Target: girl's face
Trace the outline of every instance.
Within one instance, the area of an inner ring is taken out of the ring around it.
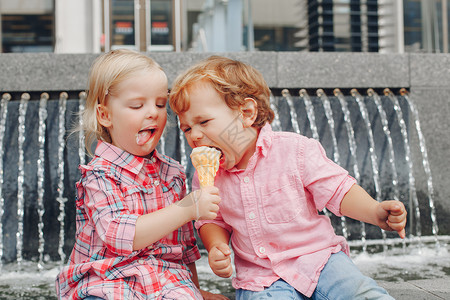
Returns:
[[[180,129],[184,132],[189,145],[193,148],[201,146],[212,146],[221,150],[222,154],[220,164],[222,168],[228,170],[236,166],[239,169],[245,169],[250,158],[253,154],[255,150],[257,137],[257,130],[250,126],[253,124],[255,116],[249,113],[245,105],[235,109],[230,108],[226,103],[223,98],[210,84],[203,82],[198,82],[189,88],[189,97],[190,105],[189,109],[179,115],[180,123]],[[253,108],[254,100],[248,102]]]
[[[119,84],[115,90],[118,91],[113,94],[108,95],[106,105],[99,105],[97,112],[97,117],[101,125],[107,128],[112,140],[112,144],[136,156],[145,156],[151,153],[156,147],[163,132],[167,118],[166,104],[168,96],[168,83],[167,78],[164,72],[158,69],[153,69],[140,72]]]

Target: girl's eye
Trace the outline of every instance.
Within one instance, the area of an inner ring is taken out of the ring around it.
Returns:
[[[200,122],[201,125],[205,125],[209,120],[205,120],[205,121]]]
[[[164,108],[167,106],[164,104],[157,104],[156,106],[159,108]]]
[[[184,133],[188,133],[191,129],[192,128],[184,128],[183,131]]]
[[[129,107],[132,109],[139,109],[143,106],[141,105],[134,105]]]

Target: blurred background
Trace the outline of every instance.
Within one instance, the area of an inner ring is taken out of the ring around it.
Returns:
[[[448,35],[449,22],[448,17],[449,6],[447,0],[0,0],[0,52],[100,53],[115,48],[131,48],[139,51],[212,52],[260,51],[362,52],[399,53],[412,52],[435,53],[447,53],[449,44]]]

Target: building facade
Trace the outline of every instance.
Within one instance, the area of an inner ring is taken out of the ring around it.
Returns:
[[[0,39],[2,52],[97,53],[120,47],[130,48],[142,51],[185,51],[208,52],[252,51],[331,51],[396,53],[409,52],[448,52],[448,0],[244,0],[24,0],[18,1],[0,0]]]

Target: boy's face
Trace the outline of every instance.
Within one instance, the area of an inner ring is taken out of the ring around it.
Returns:
[[[189,109],[179,115],[180,123],[180,128],[184,132],[189,145],[193,148],[201,146],[212,146],[218,148],[223,153],[220,162],[221,167],[228,170],[235,166],[239,169],[244,169],[247,165],[248,161],[254,152],[257,138],[257,132],[255,128],[251,127],[252,121],[245,121],[246,117],[242,115],[240,108],[232,109],[228,107],[223,98],[209,83],[203,82],[198,82],[189,88],[189,93],[190,105]]]
[[[157,70],[143,71],[120,83],[117,87],[117,92],[108,96],[107,104],[98,108],[97,116],[99,121],[108,131],[112,140],[112,144],[128,152],[137,156],[145,156],[151,153],[156,147],[163,132],[167,118],[166,104],[168,95],[168,90],[167,79],[163,71]]]

